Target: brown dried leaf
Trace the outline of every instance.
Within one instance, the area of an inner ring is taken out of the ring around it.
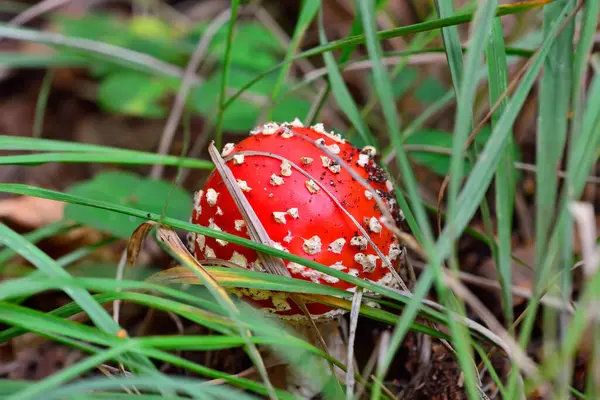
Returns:
[[[135,266],[138,257],[142,247],[144,241],[146,237],[152,228],[156,226],[156,223],[152,221],[148,221],[140,225],[132,234],[128,243],[127,250],[127,261],[128,265],[132,267]]]
[[[22,226],[28,229],[35,229],[62,219],[64,214],[64,203],[57,201],[45,199],[37,197],[22,196],[0,200],[0,218],[4,218],[13,224]]]

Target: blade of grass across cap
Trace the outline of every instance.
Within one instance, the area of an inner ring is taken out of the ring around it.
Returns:
[[[367,126],[361,117],[360,112],[354,100],[343,79],[337,64],[331,52],[324,52],[323,57],[328,73],[330,85],[335,98],[341,111],[346,115],[359,134],[364,143],[374,146],[375,142]],[[321,9],[319,13],[319,40],[322,45],[328,44],[323,24],[323,13]]]
[[[322,294],[334,296],[339,296],[348,298],[352,297],[352,293],[347,291],[328,286],[317,284],[313,282],[248,270],[217,267],[208,267],[204,267],[218,283],[224,287],[236,287],[255,288],[264,290],[268,290],[309,294]],[[180,283],[189,283],[196,284],[201,283],[198,278],[185,267],[174,267],[163,271],[160,271],[150,277],[148,281],[161,284]]]
[[[464,13],[450,18],[438,19],[377,32],[377,38],[381,40],[410,35],[421,32],[426,32],[445,27],[467,23],[472,20],[473,13]],[[302,58],[306,58],[327,52],[365,43],[365,34],[360,34],[333,41],[326,45],[318,46],[303,52],[284,62],[293,62]],[[502,16],[516,14],[524,12],[541,7],[545,4],[554,0],[532,0],[520,2],[515,4],[506,4],[498,7],[496,11],[496,16]],[[258,75],[243,86],[224,102],[226,108],[242,94],[260,80],[278,70],[284,64],[282,62]]]
[[[414,302],[408,300],[410,294],[399,292],[372,282],[360,279],[305,258],[247,239],[173,218],[167,217],[141,210],[121,205],[73,195],[22,184],[0,184],[0,192],[4,192],[27,195],[44,198],[92,207],[131,216],[142,218],[156,222],[161,222],[165,225],[219,239],[267,254],[301,264],[354,285],[374,292],[405,304]]]
[[[221,156],[213,143],[209,144],[209,154],[215,166],[236,206],[245,222],[250,238],[254,241],[267,246],[272,246],[272,241],[254,210],[246,198],[234,177],[232,172]],[[291,276],[282,259],[263,252],[257,252],[257,255],[262,265],[268,273],[276,275],[289,277]],[[297,304],[308,320],[323,350],[327,351],[326,343],[303,301],[296,294],[289,297]]]
[[[181,262],[197,275],[220,305],[228,312],[230,318],[235,321],[238,319],[239,311],[224,289],[219,284],[210,274],[190,253],[177,234],[170,228],[162,226],[157,229],[158,237],[166,246],[170,250],[170,254],[176,259]],[[250,342],[251,332],[245,329],[239,329],[240,336],[247,339],[246,345],[246,349],[250,358],[256,366],[261,377],[269,391],[269,397],[272,399],[278,399],[271,383],[262,358],[256,347]]]
[[[226,99],[226,93],[229,82],[228,83],[231,64],[231,50],[233,42],[234,32],[238,17],[239,0],[231,0],[230,12],[231,16],[229,22],[224,54],[223,56],[221,70],[222,72],[220,88],[218,96],[218,105],[217,120],[215,126],[215,140],[219,149],[222,145],[222,133],[224,111],[225,111],[224,103]]]

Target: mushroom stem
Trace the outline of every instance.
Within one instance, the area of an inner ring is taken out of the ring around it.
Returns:
[[[318,372],[311,370],[308,376],[301,373],[300,369],[293,366],[288,366],[286,373],[286,378],[288,390],[295,395],[303,399],[311,399],[322,391],[325,384],[331,375],[331,369],[326,360],[320,358],[318,368]],[[346,344],[339,330],[339,317],[334,319],[320,322],[316,324],[327,348],[322,350],[327,352],[333,357],[345,364],[347,356],[346,348]],[[311,325],[301,324],[295,324],[293,327],[297,334],[313,345],[320,348],[322,347],[318,334]],[[334,372],[338,380],[343,382],[345,374],[342,370],[334,366]],[[314,378],[316,373],[321,374],[322,379],[315,381]]]

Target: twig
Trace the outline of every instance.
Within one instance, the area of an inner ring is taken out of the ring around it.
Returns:
[[[118,267],[117,265],[115,280],[119,281],[123,280],[124,273],[124,269],[127,263],[127,248],[122,252]],[[113,312],[113,318],[116,323],[119,324],[119,320],[121,304],[121,300],[119,299],[114,301]],[[118,287],[116,290],[118,292],[122,290]]]
[[[445,61],[446,57],[444,53],[426,53],[424,54],[412,54],[400,56],[395,56],[385,57],[381,59],[382,64],[386,66],[391,66],[399,63],[408,58],[408,64],[413,65],[421,65]],[[372,60],[363,60],[361,61],[351,62],[341,67],[341,71],[352,71],[363,70],[372,68]],[[303,80],[312,81],[328,74],[327,68],[323,67],[324,68],[319,68],[307,73],[303,76]]]
[[[457,276],[462,282],[490,290],[496,291],[500,291],[501,287],[497,280],[490,279],[468,273],[463,271],[459,271]],[[566,311],[571,314],[574,314],[575,310],[571,304],[565,304],[560,298],[547,295],[541,298],[541,302],[545,305],[559,310]],[[511,288],[512,295],[526,299],[531,299],[533,295],[530,289],[513,285]],[[410,260],[417,269],[421,269],[425,268],[424,264],[414,260]],[[446,269],[445,269],[446,273],[450,272]]]
[[[486,324],[490,328],[485,330],[487,330],[499,339],[503,345],[503,349],[509,357],[515,361],[521,370],[538,381],[545,381],[540,373],[534,361],[523,351],[515,340],[479,299],[470,292],[461,282],[454,278],[452,273],[445,273],[444,279],[449,288],[460,298],[467,303]]]
[[[198,68],[213,38],[220,28],[230,19],[231,13],[230,9],[226,9],[219,14],[209,25],[199,42],[192,56],[187,65],[183,78],[164,128],[158,148],[158,154],[165,154],[169,151],[187,99],[190,90],[194,82],[195,72]],[[157,179],[161,177],[164,170],[164,166],[159,164],[154,164],[149,175],[153,179]]]
[[[185,73],[182,69],[174,65],[162,61],[156,58],[143,53],[131,50],[118,46],[90,39],[70,37],[59,33],[44,32],[18,27],[0,26],[0,37],[22,40],[60,46],[64,46],[103,55],[120,62],[125,61],[132,64],[143,67],[159,75],[166,75],[177,78],[181,78]],[[193,79],[193,83],[198,83],[202,80],[194,74]]]
[[[358,317],[363,294],[362,288],[357,288],[353,296],[350,317],[350,323],[348,341],[347,356],[346,387],[346,400],[352,400],[353,398],[355,382],[354,373],[354,349]]]
[[[451,149],[443,147],[432,145],[414,145],[408,144],[404,146],[404,150],[411,152],[424,152],[447,155],[451,155],[452,153]],[[530,172],[537,173],[537,167],[532,164],[521,162],[514,162],[513,164],[516,169]],[[594,184],[600,184],[600,177],[594,176],[589,176],[586,180],[586,182]],[[558,177],[563,179],[567,177],[567,173],[562,170],[555,170]]]
[[[13,26],[18,26],[23,25],[42,15],[68,3],[73,0],[44,0],[30,7],[10,20],[6,25]]]

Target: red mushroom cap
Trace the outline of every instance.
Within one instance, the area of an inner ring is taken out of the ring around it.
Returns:
[[[400,216],[387,175],[374,163],[375,148],[369,147],[360,151],[335,134],[326,132],[321,123],[307,129],[297,120],[290,124],[269,123],[252,131],[251,136],[234,145],[226,144],[222,154],[248,201],[267,232],[275,247],[309,259],[354,276],[387,285],[394,285],[394,277],[355,223],[361,224],[373,243],[392,264],[396,264],[401,249],[392,232],[380,223],[381,212],[372,194],[312,141],[317,142],[342,159],[372,186],[385,201],[395,218]],[[249,239],[243,219],[218,172],[213,171],[202,190],[196,193],[191,222]],[[190,245],[197,259],[216,258],[228,260],[245,268],[264,271],[254,250],[201,235],[191,234]],[[255,305],[288,319],[305,319],[302,311],[285,293],[239,289],[235,289],[236,293]],[[286,266],[292,277],[351,291],[355,286],[307,267],[284,260]],[[306,303],[307,308],[314,318],[342,312],[329,306],[316,303]],[[251,155],[242,153],[250,151],[268,153],[270,155]],[[297,168],[304,170],[312,179],[304,175]],[[357,221],[352,221],[347,212]]]

